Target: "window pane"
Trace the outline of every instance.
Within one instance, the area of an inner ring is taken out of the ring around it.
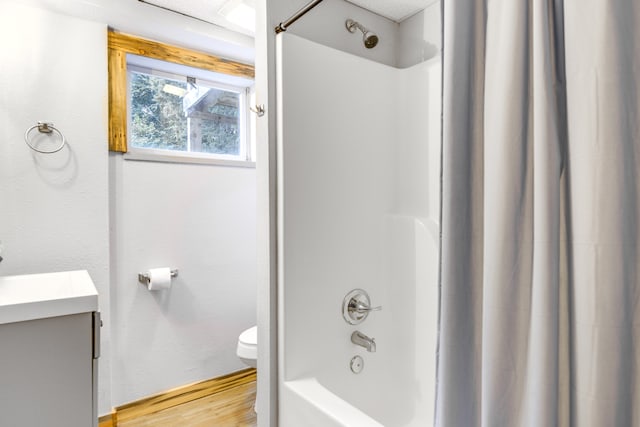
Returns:
[[[133,147],[153,148],[230,155],[241,155],[240,118],[240,94],[225,90],[147,74],[131,70],[129,83],[131,98],[131,122],[130,139]]]
[[[219,89],[196,86],[192,86],[184,98],[184,107],[189,123],[189,137],[192,151],[220,154],[240,155],[239,94]]]
[[[130,137],[132,146],[150,148],[187,151],[187,123],[183,110],[182,95],[187,91],[187,83],[136,72],[131,72],[130,77],[131,111],[131,124]]]

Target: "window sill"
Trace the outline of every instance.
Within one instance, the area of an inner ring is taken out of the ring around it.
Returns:
[[[172,163],[195,164],[233,167],[252,168],[256,168],[256,163],[252,161],[247,161],[231,158],[215,157],[207,154],[180,152],[176,152],[165,150],[141,149],[132,149],[122,155],[125,160],[144,161]]]

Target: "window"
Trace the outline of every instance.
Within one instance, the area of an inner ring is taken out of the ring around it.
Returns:
[[[247,100],[250,88],[246,86],[252,81],[236,81],[236,85],[230,84],[235,80],[226,76],[189,67],[179,67],[168,62],[149,59],[127,54],[128,136],[130,152],[158,155],[168,155],[176,152],[189,153],[191,157],[202,159],[209,157],[229,160],[250,161],[250,130],[247,125]],[[157,150],[169,151],[173,153],[162,152]]]
[[[252,155],[250,121],[248,115],[248,102],[253,84],[253,67],[201,54],[197,61],[192,60],[197,53],[111,32],[109,36],[110,118],[110,150],[127,153],[128,158],[167,161],[183,161],[205,163],[252,162]],[[131,46],[141,44],[137,50]]]

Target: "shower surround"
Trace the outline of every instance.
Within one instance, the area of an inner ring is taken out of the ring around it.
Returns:
[[[278,188],[279,350],[280,426],[421,426],[433,423],[438,296],[437,292],[440,134],[440,57],[403,69],[386,66],[285,33],[277,36],[278,96]],[[356,287],[366,290],[373,306],[382,306],[382,310],[370,313],[366,321],[354,326],[344,320],[341,312],[344,296]],[[377,349],[374,353],[352,343],[350,337],[355,330],[375,339]],[[365,364],[358,375],[349,368],[353,356],[360,356]]]

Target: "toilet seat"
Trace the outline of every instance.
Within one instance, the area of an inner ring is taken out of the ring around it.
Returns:
[[[238,339],[237,348],[237,356],[242,359],[257,360],[257,325],[248,329],[241,333]]]

